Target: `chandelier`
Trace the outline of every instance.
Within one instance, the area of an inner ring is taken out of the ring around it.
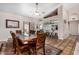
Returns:
[[[36,9],[34,14],[37,16],[41,16],[40,15],[38,7],[38,3],[35,3],[35,5]]]

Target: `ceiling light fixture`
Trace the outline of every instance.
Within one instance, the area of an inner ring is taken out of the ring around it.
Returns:
[[[38,3],[35,3],[36,7],[35,13],[33,13],[37,16],[40,16],[38,7]]]
[[[43,16],[41,15],[45,14],[45,12],[39,9],[39,3],[35,3],[35,8],[34,15],[39,16]],[[39,13],[39,11],[40,11],[40,12]]]

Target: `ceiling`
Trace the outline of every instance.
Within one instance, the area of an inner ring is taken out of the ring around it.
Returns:
[[[68,12],[69,18],[70,21],[74,21],[79,20],[79,3],[66,3],[64,4],[63,5],[65,10]]]
[[[79,13],[79,3],[65,3],[61,5],[64,5],[64,7],[70,14],[74,14]]]
[[[64,4],[58,3],[38,3],[38,7],[40,15],[41,16],[36,16],[34,13],[36,9],[36,7],[35,3],[0,3],[0,11],[9,12],[9,13],[13,13],[24,16],[28,16],[37,18],[41,18],[45,16],[50,14],[52,12],[57,8],[58,8],[59,5],[63,5],[64,6],[64,10],[65,8],[69,13],[70,15],[75,14],[79,14],[79,3],[62,3]]]
[[[49,14],[50,13],[55,9],[56,9],[58,5],[61,5],[58,3],[38,3],[38,7],[40,15],[40,16],[36,16],[34,13],[36,9],[36,7],[35,3],[0,3],[0,11],[10,12],[9,13],[11,12],[12,13],[18,14],[23,16],[27,16],[40,18],[41,17],[41,18],[44,17],[44,16]]]

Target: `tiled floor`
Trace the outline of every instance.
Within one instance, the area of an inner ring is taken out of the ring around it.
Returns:
[[[62,55],[73,55],[74,53],[74,51],[76,43],[77,36],[70,36],[66,39],[62,40],[55,39],[51,39],[47,38],[46,43],[54,46],[55,47],[56,47],[62,50],[61,56]]]

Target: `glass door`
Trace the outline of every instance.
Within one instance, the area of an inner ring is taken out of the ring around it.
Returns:
[[[24,35],[29,36],[30,32],[29,34],[30,30],[30,22],[25,22],[24,20],[23,25],[23,31]]]

